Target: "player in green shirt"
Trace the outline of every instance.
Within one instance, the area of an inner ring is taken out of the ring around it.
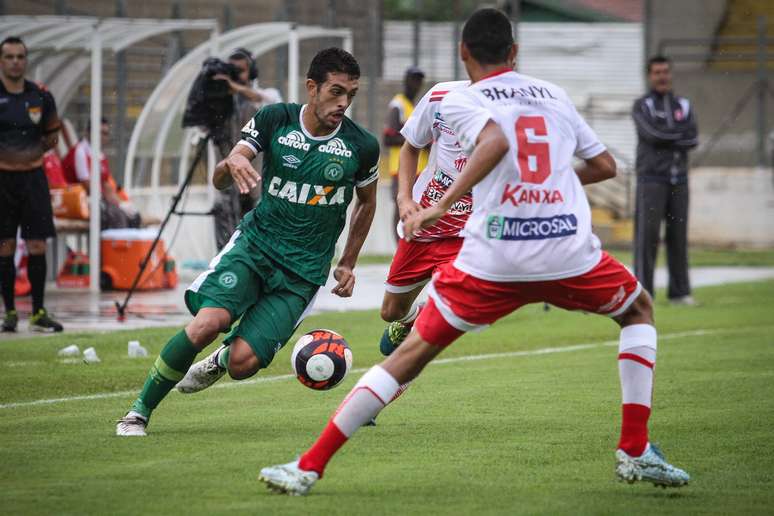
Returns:
[[[168,342],[148,374],[143,389],[129,411],[116,425],[117,436],[143,436],[151,413],[176,383],[180,392],[196,392],[213,384],[227,372],[233,379],[246,379],[268,365],[312,306],[316,294],[327,279],[336,241],[344,228],[348,204],[356,197],[346,244],[333,274],[338,283],[331,292],[341,297],[350,297],[355,283],[353,269],[375,213],[379,144],[375,138],[344,115],[358,90],[360,70],[355,57],[337,47],[319,51],[310,64],[306,84],[308,103],[302,106],[295,104],[276,104],[263,107],[243,129],[242,139],[216,168],[213,183],[220,190],[235,182],[241,194],[261,185],[262,201],[243,219],[229,242],[185,292],[185,301],[194,319]],[[196,355],[226,330],[225,344],[205,359],[191,366]],[[251,162],[261,151],[264,155],[262,174],[253,169]]]

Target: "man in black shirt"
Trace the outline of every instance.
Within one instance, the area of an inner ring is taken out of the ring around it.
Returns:
[[[55,145],[60,125],[53,96],[44,88],[24,78],[27,62],[27,49],[21,39],[10,36],[0,43],[0,287],[6,311],[1,331],[16,331],[18,320],[14,297],[15,273],[14,255],[16,247],[17,230],[21,225],[21,237],[26,241],[28,252],[28,274],[32,289],[33,312],[30,321],[30,328],[37,331],[62,331],[62,325],[52,319],[43,306],[46,271],[46,239],[55,235],[50,195],[43,167],[43,154]]]
[[[693,109],[688,99],[674,95],[672,91],[671,63],[666,57],[656,56],[648,61],[648,78],[651,90],[634,103],[632,114],[638,133],[637,157],[636,161],[637,183],[635,226],[635,274],[645,289],[653,296],[653,278],[658,248],[662,220],[666,219],[666,233],[665,240],[669,273],[668,296],[671,302],[681,304],[694,304],[691,294],[688,272],[687,240],[689,191],[688,186],[688,150],[698,145],[697,130]]]

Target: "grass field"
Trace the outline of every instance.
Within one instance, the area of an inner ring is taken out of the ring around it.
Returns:
[[[718,266],[774,266],[774,249],[725,249],[691,248],[689,252],[689,261],[691,267]],[[390,264],[393,255],[371,255],[359,257],[358,264],[375,263]],[[621,249],[610,249],[605,246],[605,249],[625,264],[629,265],[633,263],[631,250]],[[657,266],[666,266],[665,252],[662,245],[657,261]]]
[[[432,365],[401,399],[380,415],[378,427],[362,429],[332,462],[326,476],[306,499],[273,495],[255,480],[261,466],[288,461],[310,444],[359,374],[351,374],[336,391],[310,392],[289,376],[289,350],[281,351],[272,366],[247,383],[224,381],[217,387],[190,397],[172,393],[154,414],[147,439],[114,438],[114,421],[125,412],[153,359],[175,329],[103,334],[69,334],[43,339],[22,339],[0,342],[0,506],[5,514],[702,514],[772,514],[774,494],[774,281],[698,289],[699,308],[656,305],[660,339],[651,438],[661,444],[670,461],[692,473],[692,485],[667,492],[649,485],[625,485],[613,480],[613,454],[620,419],[614,324],[603,318],[531,306],[505,319],[484,333],[466,336],[441,355],[447,362]],[[324,325],[344,333],[353,348],[356,368],[365,368],[379,359],[376,343],[383,327],[375,311],[314,316],[304,323],[302,331]],[[71,343],[96,347],[103,361],[98,365],[66,364],[56,359],[56,350]],[[137,338],[153,355],[145,360],[126,358],[126,341]]]

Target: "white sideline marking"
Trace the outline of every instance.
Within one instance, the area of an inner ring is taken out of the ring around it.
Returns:
[[[508,358],[559,353],[613,346],[619,345],[617,340],[598,343],[582,344],[559,347],[553,347],[531,350],[473,355],[445,358],[435,360],[429,365],[438,364],[444,364],[502,358]],[[6,409],[40,405],[46,405],[74,401],[83,401],[134,396],[140,391],[133,390],[104,393],[20,402],[0,404],[0,409]],[[236,382],[217,384],[212,388],[230,388],[256,384],[273,382],[296,378],[291,374],[267,376]],[[698,336],[735,331],[734,329],[718,329],[714,330],[700,330],[672,333],[659,336],[659,340],[667,340],[686,337]],[[350,373],[364,373],[370,368],[358,368],[350,370]]]

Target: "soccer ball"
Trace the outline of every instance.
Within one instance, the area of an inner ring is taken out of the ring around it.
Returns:
[[[295,344],[291,357],[291,365],[299,381],[305,386],[315,390],[328,390],[339,384],[346,376],[352,365],[352,353],[345,339],[337,333],[327,329],[316,329],[302,336]]]

